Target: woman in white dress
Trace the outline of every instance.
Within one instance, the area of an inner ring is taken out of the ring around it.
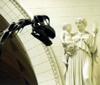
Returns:
[[[68,85],[67,82],[68,78],[67,80],[67,73],[66,75],[68,68],[71,66],[69,65],[73,62],[71,61],[72,59],[71,58],[75,51],[73,50],[74,46],[75,46],[73,42],[72,37],[73,34],[71,32],[72,29],[71,24],[68,24],[63,27],[63,31],[61,37],[62,47],[63,45],[64,51],[63,62],[66,68],[64,77],[65,81],[65,84]],[[69,61],[70,61],[70,62],[69,63]],[[70,68],[70,70],[71,70],[71,69]]]
[[[92,80],[92,56],[93,58],[92,54],[95,53],[96,49],[95,43],[95,39],[94,39],[93,35],[86,31],[85,30],[87,25],[87,21],[85,19],[81,18],[77,20],[76,23],[78,29],[78,33],[74,36],[73,37],[74,42],[75,46],[75,50],[76,50],[72,57],[73,58],[69,61],[68,74],[68,79],[65,81],[67,82],[66,85],[93,85]]]

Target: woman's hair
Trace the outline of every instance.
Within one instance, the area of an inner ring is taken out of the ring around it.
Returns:
[[[77,18],[77,19],[75,23],[77,24],[82,22],[84,25],[85,26],[87,26],[87,22],[85,18]]]
[[[69,27],[67,26],[71,27],[71,24],[67,24],[63,26],[63,30],[65,30]]]

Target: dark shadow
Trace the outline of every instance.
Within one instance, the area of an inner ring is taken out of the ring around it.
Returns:
[[[31,67],[30,59],[28,57],[27,53],[24,49],[24,47],[22,43],[17,35],[14,35],[13,37],[6,41],[6,42],[3,46],[1,50],[2,50],[1,53],[2,51],[0,58],[0,85],[38,85],[35,73],[34,74],[34,70],[32,66]],[[9,25],[9,24],[6,20],[1,14],[0,17],[0,32],[7,28]]]

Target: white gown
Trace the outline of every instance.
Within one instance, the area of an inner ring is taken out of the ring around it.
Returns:
[[[69,53],[68,50],[69,50],[68,47],[70,45],[72,45],[72,38],[71,34],[66,31],[63,31],[61,36],[61,40],[64,50],[65,54],[64,52],[63,63],[65,64],[69,63],[66,61],[69,57],[67,54]],[[67,52],[68,53],[66,53],[66,52]]]
[[[72,46],[73,44],[73,42],[71,34],[66,31],[63,31],[61,35],[61,41],[64,49],[64,53],[65,51],[66,53],[65,52],[63,57],[62,60],[64,64],[66,69],[63,71],[65,71],[64,74],[65,84],[68,85],[66,79],[67,81],[67,77],[68,79],[66,72],[67,74],[68,68],[66,66],[66,64],[70,65],[67,63],[70,63],[66,60],[71,60],[71,57],[73,56],[67,55],[71,53],[70,52],[68,46]]]
[[[69,62],[68,71],[66,77],[66,85],[93,85],[92,82],[92,57],[91,53],[95,52],[95,40],[93,36],[87,32],[83,33],[77,33],[73,38],[74,42],[76,46],[76,50],[75,54],[71,57],[69,58]]]

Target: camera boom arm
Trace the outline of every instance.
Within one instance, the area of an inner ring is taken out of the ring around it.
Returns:
[[[33,20],[29,19],[20,19],[17,23],[13,22],[11,24],[7,29],[3,31],[3,35],[1,37],[0,43],[1,45],[5,43],[5,41],[11,37],[12,37],[12,36],[15,32],[18,33],[19,31],[20,30],[24,28],[25,26],[30,25],[32,26],[32,33],[31,34],[36,38],[41,41],[41,42],[47,46],[50,46],[52,43],[53,42],[49,39],[52,38],[52,40],[55,36],[55,31],[54,30],[50,25],[50,23],[49,19],[50,20],[48,16],[44,15],[38,15],[34,16],[34,19]],[[47,21],[48,19],[49,22],[49,23],[46,23],[45,25],[44,21],[48,22]]]

